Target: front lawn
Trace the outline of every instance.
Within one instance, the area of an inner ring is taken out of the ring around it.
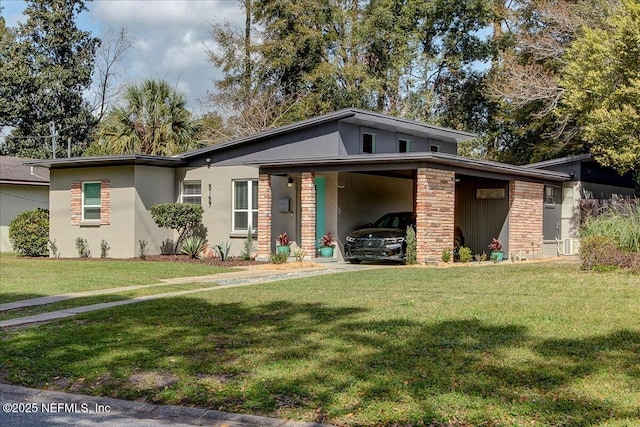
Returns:
[[[154,284],[165,278],[199,276],[231,271],[227,268],[194,263],[137,261],[126,261],[91,259],[86,260],[72,259],[28,258],[2,252],[0,256],[0,303],[5,303],[43,296],[132,285]]]
[[[0,372],[7,382],[29,386],[214,409],[344,425],[565,426],[638,426],[640,422],[640,277],[621,272],[584,273],[572,265],[524,264],[439,269],[402,267],[307,278],[211,292],[114,308],[23,331],[4,332],[0,349]]]

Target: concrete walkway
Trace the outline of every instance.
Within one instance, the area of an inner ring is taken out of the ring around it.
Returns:
[[[48,391],[10,385],[0,384],[0,402],[2,406],[0,413],[0,424],[4,427],[61,426],[91,426],[100,425],[113,427],[192,426],[233,427],[331,427],[322,424],[297,422],[259,416],[235,414],[201,408],[192,408],[170,405],[159,405],[92,396]]]
[[[273,270],[256,266],[236,271],[205,276],[185,277],[166,279],[157,284],[129,286],[48,296],[2,304],[0,304],[0,312],[48,304],[86,296],[106,295],[133,290],[167,285],[193,283],[211,283],[215,286],[196,289],[155,294],[118,301],[82,306],[1,321],[0,328],[33,325],[63,318],[75,316],[82,313],[162,298],[188,295],[193,293],[211,291],[297,278],[351,271],[358,271],[366,269],[380,268],[380,265],[353,265],[340,262],[320,264],[312,267],[298,270]]]

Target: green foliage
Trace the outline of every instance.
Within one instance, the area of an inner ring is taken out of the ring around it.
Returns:
[[[298,248],[293,251],[293,255],[297,263],[298,262],[303,262],[305,257],[305,252],[303,249],[299,248]]]
[[[640,272],[640,254],[636,253],[625,252],[618,247],[615,240],[607,236],[595,235],[581,239],[580,258],[582,268],[586,270],[607,271],[618,268],[622,268],[629,269],[636,272]]]
[[[146,259],[146,257],[148,250],[148,242],[145,240],[139,240],[138,243],[139,243],[138,252],[138,257],[142,260]]]
[[[229,259],[229,255],[231,247],[231,243],[225,241],[217,244],[214,247],[216,254],[221,261],[225,261]]]
[[[586,221],[581,230],[581,237],[585,238],[593,236],[598,236],[605,237],[612,240],[618,248],[627,252],[640,253],[640,203],[624,203],[612,206],[609,212],[599,216],[590,218]]]
[[[102,154],[126,154],[139,153],[151,155],[172,156],[198,147],[197,137],[200,131],[200,123],[192,118],[191,114],[186,108],[186,100],[184,96],[172,88],[164,81],[146,80],[139,86],[134,85],[127,88],[124,98],[124,105],[115,107],[108,112],[97,130],[96,143],[90,149],[89,153],[93,155]]]
[[[151,211],[151,215],[156,224],[160,227],[175,230],[179,236],[175,243],[174,249],[174,253],[176,253],[182,241],[192,233],[194,229],[198,227],[202,222],[203,209],[201,205],[176,203],[168,203],[166,204],[160,204],[152,206]]]
[[[51,256],[55,258],[59,258],[60,256],[59,250],[58,249],[56,240],[55,239],[53,240],[49,240],[49,242],[48,243]]]
[[[271,253],[269,259],[271,264],[283,264],[288,262],[289,255],[286,253],[277,252],[275,253]]]
[[[49,232],[49,211],[46,209],[34,208],[34,209],[22,212],[15,217],[9,224],[9,239],[14,251],[25,256],[45,256],[48,254]]]
[[[90,86],[96,48],[100,39],[91,37],[90,33],[79,29],[74,22],[78,15],[87,9],[83,0],[29,0],[25,11],[26,19],[0,36],[0,127],[9,126],[14,128],[0,149],[1,154],[37,158],[47,158],[52,156],[52,142],[50,138],[50,123],[54,122],[58,133],[56,154],[61,157],[66,155],[66,142],[69,137],[72,141],[72,155],[80,155],[86,147],[95,121],[88,105],[83,99],[83,94]]]
[[[254,251],[254,243],[253,234],[250,226],[247,231],[247,235],[243,245],[243,248],[241,254],[241,258],[244,260],[250,260],[252,259],[252,255]]]
[[[451,261],[452,257],[452,253],[451,249],[447,248],[446,248],[444,249],[443,249],[441,254],[441,258],[444,263],[448,263]]]
[[[75,241],[76,248],[78,253],[78,256],[82,258],[88,258],[92,255],[88,247],[88,243],[86,238],[81,237],[77,237]]]
[[[620,7],[608,18],[606,28],[584,28],[584,35],[576,40],[566,54],[566,64],[560,85],[566,90],[561,113],[572,115],[584,130],[583,136],[596,158],[601,164],[615,168],[622,174],[637,168],[640,160],[640,3],[634,0],[623,0]]]
[[[413,226],[409,225],[406,229],[406,257],[405,262],[408,264],[417,264],[417,243],[415,231]]]
[[[192,258],[197,258],[201,254],[204,249],[205,242],[203,238],[199,236],[195,235],[191,235],[184,240],[181,246],[181,252],[188,255]]]
[[[111,249],[107,241],[103,239],[100,244],[101,251],[100,256],[102,259],[107,258],[108,254],[108,251]]]
[[[460,262],[465,263],[472,261],[473,257],[471,249],[467,247],[461,247],[458,252]]]

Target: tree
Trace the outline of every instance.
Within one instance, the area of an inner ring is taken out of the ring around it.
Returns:
[[[89,155],[112,154],[127,154],[138,153],[152,155],[170,156],[198,147],[197,137],[200,131],[200,122],[193,119],[191,114],[186,108],[186,100],[184,96],[171,87],[164,81],[146,80],[141,84],[127,87],[124,97],[124,105],[112,108],[99,126],[96,135],[96,143],[87,151]]]
[[[607,28],[584,28],[584,35],[575,41],[566,53],[566,63],[560,83],[565,92],[559,114],[574,117],[579,129],[580,135],[586,142],[590,150],[601,164],[615,168],[622,174],[633,170],[640,179],[640,4],[633,0],[624,0],[607,21]]]
[[[202,222],[203,210],[202,206],[198,204],[167,203],[152,206],[151,211],[151,215],[156,224],[160,227],[175,230],[178,234],[178,238],[175,243],[174,249],[174,253],[177,253],[178,249],[185,238],[189,237]]]
[[[87,9],[84,0],[29,0],[25,12],[28,20],[9,30],[0,39],[0,126],[14,127],[2,148],[2,154],[41,158],[65,154],[64,142],[70,138],[73,143],[72,155],[80,155],[88,143],[90,133],[95,122],[88,105],[83,99],[83,92],[90,87],[95,51],[100,39],[91,37],[90,33],[77,28],[74,18]],[[52,153],[51,132],[54,124],[59,143],[56,151]]]

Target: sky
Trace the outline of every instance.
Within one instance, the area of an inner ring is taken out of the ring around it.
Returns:
[[[222,76],[207,59],[207,47],[215,48],[209,32],[214,21],[226,20],[243,26],[244,20],[244,12],[238,0],[95,0],[87,3],[89,11],[81,13],[76,24],[83,30],[91,31],[93,36],[99,37],[108,29],[118,30],[123,27],[135,42],[134,48],[129,50],[120,65],[122,77],[128,83],[138,83],[145,79],[163,79],[176,88],[186,96],[189,108],[196,114],[208,110],[202,103],[206,97],[207,91],[214,91],[213,80]],[[23,0],[0,0],[0,5],[8,27],[13,27],[27,19],[22,13],[27,5]]]

